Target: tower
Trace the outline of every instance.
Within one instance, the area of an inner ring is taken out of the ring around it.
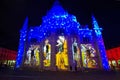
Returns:
[[[102,28],[100,28],[94,16],[92,14],[92,23],[95,35],[95,37],[97,45],[100,58],[101,62],[101,65],[103,69],[108,70],[109,70],[109,66],[108,61],[106,54],[106,52],[103,39],[102,36],[102,31],[101,33]]]
[[[20,68],[23,62],[23,58],[25,51],[25,45],[27,33],[28,29],[27,30],[28,26],[28,17],[26,17],[26,18],[23,25],[22,29],[20,31],[20,35],[19,44],[18,53],[16,61],[16,68]]]

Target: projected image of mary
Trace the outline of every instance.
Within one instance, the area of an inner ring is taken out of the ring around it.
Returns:
[[[58,49],[58,51],[56,55],[56,65],[58,69],[63,70],[67,70],[68,68],[67,69],[68,65],[68,59],[67,46],[67,41],[64,36],[59,36],[57,41],[57,45],[56,45]]]

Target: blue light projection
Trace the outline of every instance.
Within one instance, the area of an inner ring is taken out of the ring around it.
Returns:
[[[41,25],[39,26],[41,27],[31,27],[29,33],[29,40],[31,40],[31,38],[35,38],[39,41],[43,40],[43,39],[51,34],[51,32],[55,32],[56,34],[58,31],[58,35],[61,31],[63,34],[69,35],[73,33],[74,32],[76,34],[80,33],[79,27],[80,27],[79,21],[78,23],[77,20],[75,16],[67,13],[60,5],[58,2],[55,2],[51,10],[50,9],[46,16],[44,16],[42,21],[43,21]]]
[[[99,28],[98,24],[94,16],[92,14],[92,19],[93,23],[92,23],[94,26],[93,30],[94,28],[95,32],[98,36],[102,34],[101,32],[102,28]]]
[[[42,18],[42,22],[43,21],[41,25],[39,26],[30,26],[28,30],[28,16],[26,19],[24,23],[23,27],[20,32],[21,36],[20,34],[20,39],[18,51],[18,54],[16,62],[16,68],[19,68],[21,66],[23,58],[25,51],[25,43],[27,42],[29,43],[32,39],[36,39],[39,43],[40,42],[51,35],[51,33],[57,33],[59,35],[63,34],[67,36],[72,35],[78,35],[80,38],[81,39],[84,37],[86,37],[90,39],[90,42],[94,41],[93,40],[93,31],[94,30],[95,31],[96,35],[96,38],[98,42],[99,49],[101,54],[102,60],[102,64],[104,69],[109,69],[108,62],[106,57],[104,44],[102,39],[102,35],[101,32],[102,28],[99,28],[98,24],[95,18],[94,17],[93,15],[92,17],[94,29],[93,30],[92,29],[89,29],[88,26],[84,26],[83,28],[77,20],[75,16],[67,13],[61,6],[58,1],[56,1],[53,6],[48,12],[47,15]]]
[[[27,19],[25,19],[23,27],[20,31],[20,39],[19,44],[18,53],[16,61],[16,68],[19,68],[22,63],[22,61],[24,53],[24,47],[26,46],[24,46],[26,39],[27,33],[28,21],[28,17],[25,18]]]
[[[100,54],[102,61],[102,65],[105,70],[109,70],[110,69],[107,57],[106,58],[106,53],[103,40],[101,30],[103,29],[99,28],[99,26],[94,16],[92,16],[93,26],[95,28],[93,28],[96,34],[96,38],[98,45]]]

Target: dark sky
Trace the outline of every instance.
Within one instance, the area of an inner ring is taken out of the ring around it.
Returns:
[[[45,16],[47,11],[51,8],[54,1],[55,0],[0,0],[0,47],[2,47],[10,49],[17,50],[19,42],[19,31],[22,27],[25,17],[28,16],[29,18],[29,25],[40,25],[42,20],[42,16]],[[91,25],[91,14],[92,12],[95,16],[98,22],[99,26],[103,28],[103,36],[106,49],[109,49],[115,47],[120,46],[120,0],[112,0],[114,1],[108,0],[59,0],[64,9],[65,9],[69,12],[68,13],[72,14],[76,16],[81,25],[87,25],[85,24]]]

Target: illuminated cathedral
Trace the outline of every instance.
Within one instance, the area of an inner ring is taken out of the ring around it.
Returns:
[[[81,26],[81,24],[77,21],[76,16],[73,15],[68,13],[66,10],[65,11],[57,0],[52,7],[48,12],[42,19],[42,24],[39,26],[28,26],[28,17],[26,18],[22,28],[20,31],[20,38],[18,51],[18,55],[16,61],[16,68],[34,68],[44,70],[54,70],[54,71],[58,70],[62,70],[69,71],[70,69],[74,69],[76,68],[79,70],[84,68],[93,69],[100,69],[109,70],[109,66],[108,61],[106,55],[105,48],[102,36],[102,31],[101,33],[102,28],[100,28],[94,16],[92,14],[92,29],[91,29],[87,26]]]

